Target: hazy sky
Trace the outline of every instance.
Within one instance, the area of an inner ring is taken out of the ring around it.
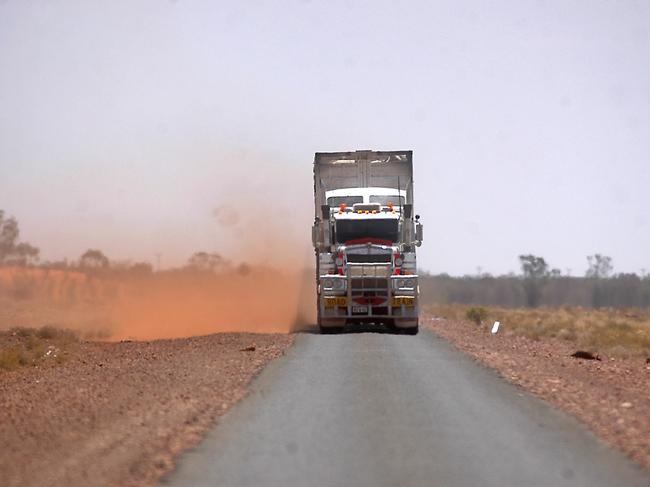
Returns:
[[[246,259],[244,248],[266,249],[269,261],[283,251],[283,237],[308,242],[312,215],[312,163],[315,150],[414,149],[416,206],[425,225],[425,242],[419,253],[420,265],[433,272],[474,273],[478,266],[494,274],[518,269],[518,253],[542,254],[553,266],[581,275],[586,267],[586,255],[598,252],[613,256],[615,271],[650,270],[650,1],[548,1],[436,2],[330,1],[292,2],[0,0],[0,208],[19,218],[23,238],[41,248],[43,259],[76,258],[88,247],[103,249],[111,258],[150,260],[161,252],[164,265],[179,264],[197,249],[222,252],[237,260]]]

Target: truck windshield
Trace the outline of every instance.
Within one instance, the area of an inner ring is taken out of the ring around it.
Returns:
[[[387,206],[390,202],[396,206],[404,206],[404,197],[395,195],[371,195],[369,199],[370,203],[378,203],[383,206]]]
[[[352,241],[367,239],[378,240],[384,240],[392,243],[397,242],[399,238],[398,225],[398,220],[394,219],[365,219],[361,220],[338,220],[336,223],[336,241],[339,243],[344,243]]]
[[[339,207],[343,202],[348,207],[352,208],[355,203],[363,203],[363,196],[334,196],[327,199],[328,206],[332,208]]]

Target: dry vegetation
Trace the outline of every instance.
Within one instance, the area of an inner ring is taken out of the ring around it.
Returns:
[[[13,370],[23,366],[44,366],[63,363],[71,354],[79,342],[77,334],[69,330],[62,330],[48,325],[37,329],[33,328],[19,327],[4,331],[0,331],[0,370]]]
[[[490,326],[494,321],[501,321],[501,333],[520,335],[536,340],[548,337],[558,338],[576,343],[576,347],[613,356],[623,357],[630,356],[643,356],[650,357],[650,309],[595,309],[576,307],[543,308],[529,309],[520,308],[482,307],[459,305],[433,305],[426,308],[430,314],[448,319],[472,321],[480,325]]]

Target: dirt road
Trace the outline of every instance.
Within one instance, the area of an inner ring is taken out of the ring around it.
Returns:
[[[179,458],[179,468],[163,481],[167,486],[393,486],[397,485],[492,486],[650,486],[648,473],[595,438],[581,424],[503,380],[496,373],[479,365],[430,332],[426,331],[415,337],[382,334],[300,335],[287,355],[268,366],[252,386],[251,394],[226,415],[200,446]]]

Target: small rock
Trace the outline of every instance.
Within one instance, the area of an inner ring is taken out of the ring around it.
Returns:
[[[632,407],[632,403],[628,402],[624,402],[619,405],[623,408],[625,408],[627,409]]]
[[[256,347],[254,346],[251,346],[240,349],[240,351],[245,352],[252,352],[256,350]]]
[[[593,353],[588,351],[579,350],[570,355],[573,357],[588,360],[594,360],[601,361],[601,359],[599,355]]]

